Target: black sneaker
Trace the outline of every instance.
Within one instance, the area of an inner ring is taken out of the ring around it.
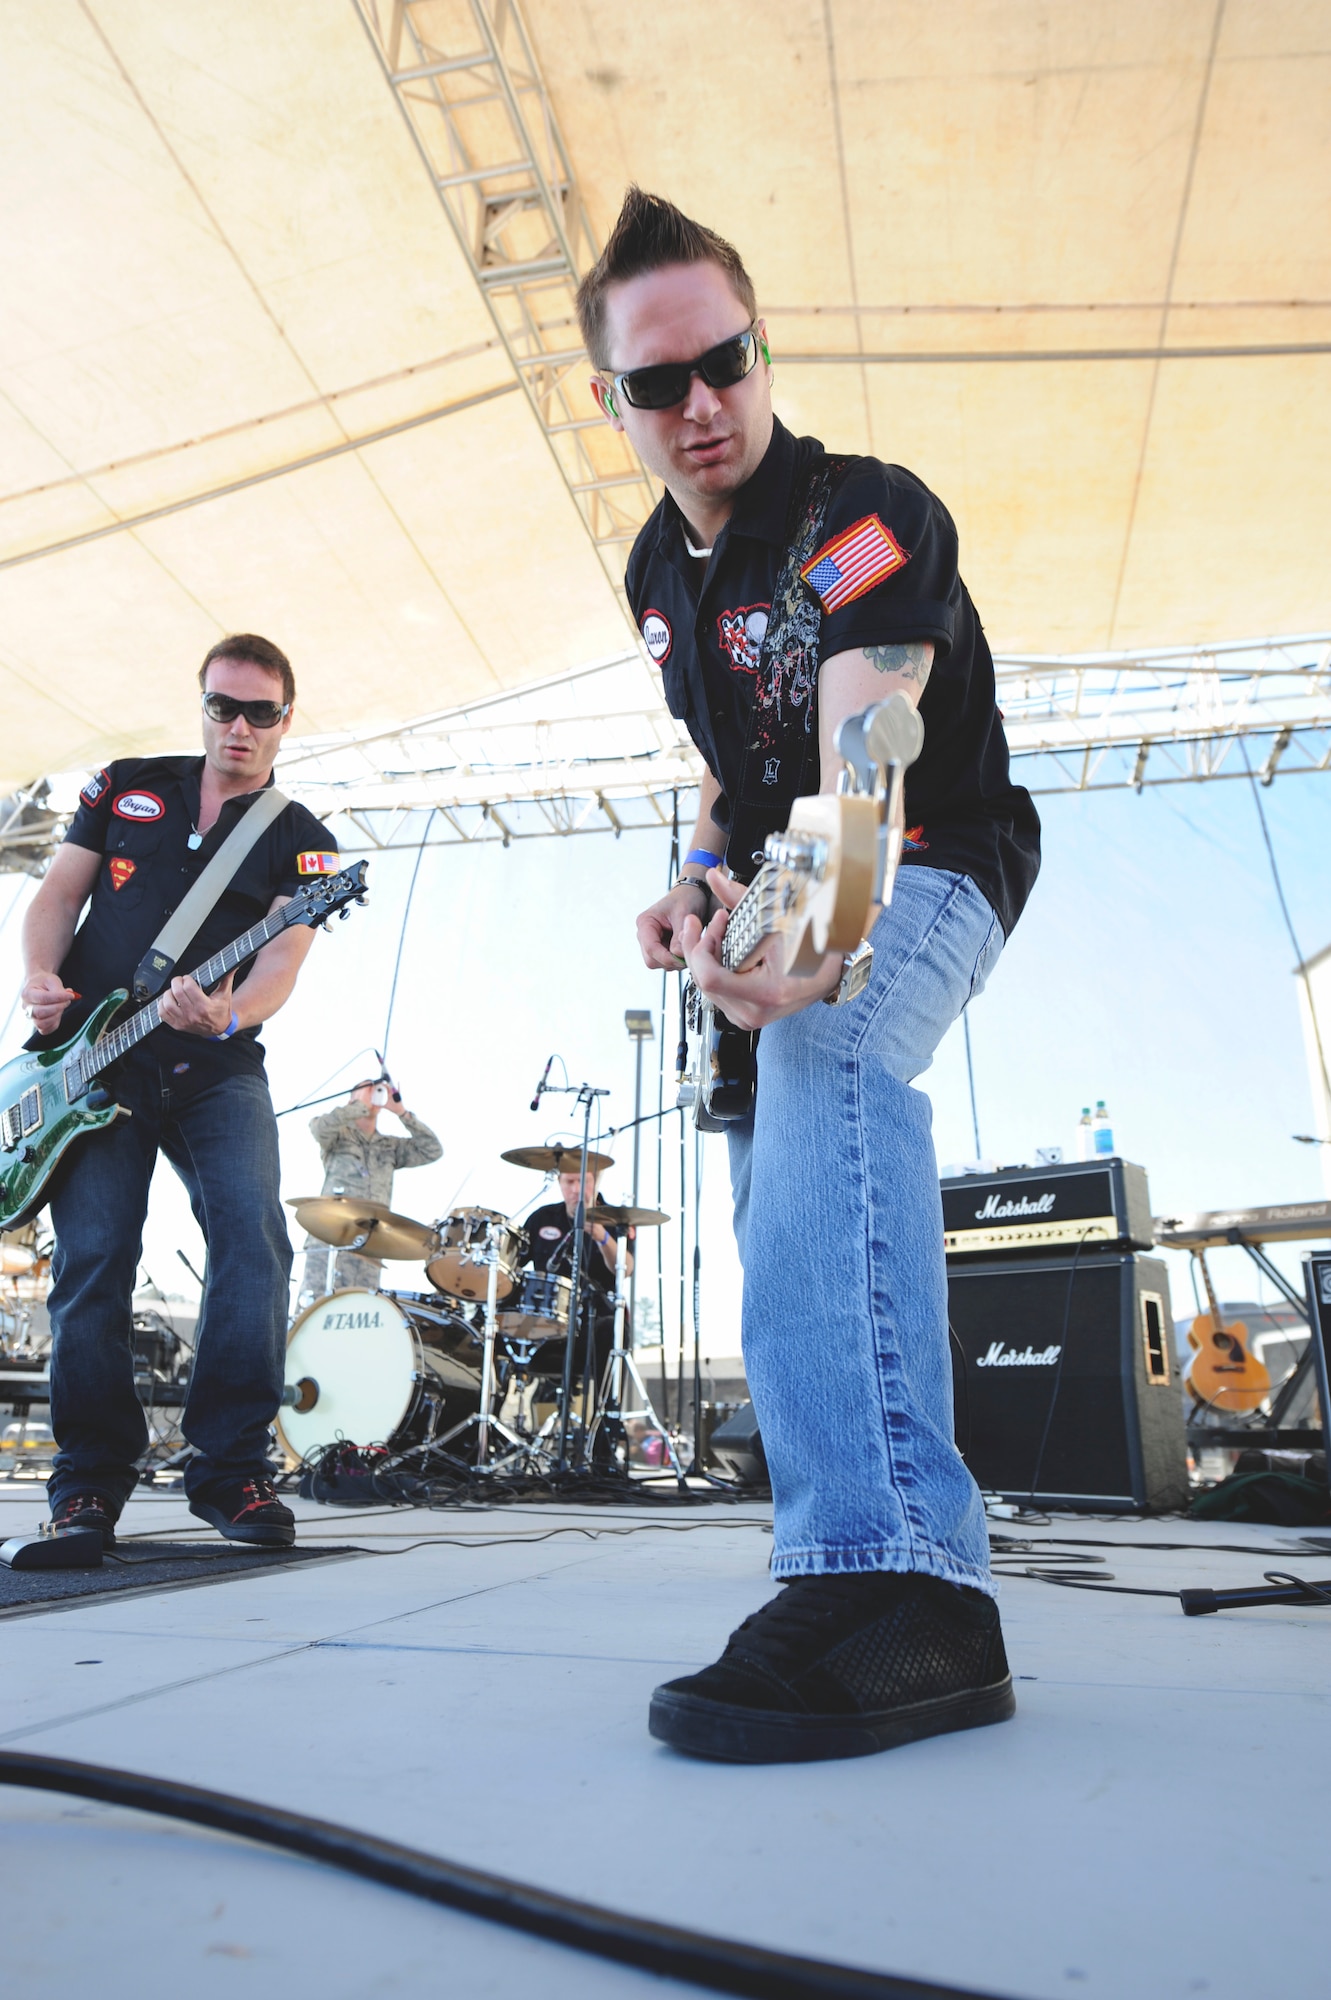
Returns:
[[[653,1737],[694,1755],[739,1762],[797,1761],[868,1754],[933,1734],[998,1722],[1014,1714],[1015,1705],[996,1604],[986,1594],[921,1574],[876,1572],[798,1577],[736,1630],[717,1664],[655,1690],[648,1724]]]
[[[278,1500],[272,1480],[264,1476],[216,1482],[192,1496],[189,1501],[190,1511],[213,1526],[227,1539],[260,1547],[288,1547],[295,1542],[295,1518],[291,1510]]]
[[[115,1527],[119,1510],[101,1493],[76,1491],[67,1494],[52,1507],[50,1525],[52,1533],[73,1530],[91,1530],[100,1533],[104,1550],[114,1549],[116,1543]]]

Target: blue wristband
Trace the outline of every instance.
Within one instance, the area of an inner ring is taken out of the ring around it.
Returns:
[[[240,1026],[237,1015],[233,1009],[228,1027],[220,1033],[212,1037],[215,1041],[225,1041],[231,1039],[238,1031]]]
[[[685,856],[683,865],[692,864],[700,864],[709,867],[721,867],[722,857],[707,850],[696,848],[690,850]]]

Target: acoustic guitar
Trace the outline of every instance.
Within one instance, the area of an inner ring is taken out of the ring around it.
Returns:
[[[1269,1393],[1271,1384],[1268,1368],[1247,1348],[1248,1329],[1242,1321],[1225,1323],[1215,1294],[1204,1251],[1193,1252],[1202,1272],[1210,1311],[1196,1315],[1187,1335],[1193,1351],[1184,1367],[1184,1380],[1196,1403],[1228,1411],[1245,1411],[1257,1408]]]
[[[874,907],[889,904],[904,840],[904,774],[923,746],[923,723],[904,695],[898,693],[841,723],[836,737],[844,768],[839,792],[796,799],[784,832],[768,836],[760,872],[728,918],[720,953],[725,969],[741,971],[760,958],[784,974],[815,976],[828,951],[852,952],[865,939]],[[697,1128],[711,1133],[746,1115],[755,1097],[757,1032],[738,1028],[687,979],[684,990],[684,1032],[677,1069],[678,1105],[691,1107]]]
[[[161,1024],[158,997],[117,1023],[115,1018],[129,997],[121,988],[100,1001],[77,1033],[56,1047],[26,1052],[0,1069],[0,1230],[7,1231],[35,1217],[44,1205],[51,1176],[71,1144],[127,1114],[98,1078]],[[344,917],[365,897],[366,861],[338,874],[313,881],[191,974],[200,987],[209,990],[279,934],[296,925],[321,926],[339,909]]]

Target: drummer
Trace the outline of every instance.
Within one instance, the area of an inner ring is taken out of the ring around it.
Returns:
[[[573,1228],[578,1199],[579,1175],[577,1168],[559,1173],[557,1180],[561,1200],[544,1205],[528,1215],[524,1227],[530,1242],[530,1265],[538,1271],[572,1276]],[[605,1224],[591,1220],[583,1238],[583,1276],[607,1301],[614,1293],[618,1237]],[[589,1169],[584,1180],[585,1199],[588,1210],[594,1206],[600,1174]],[[632,1251],[626,1252],[626,1273],[633,1271]]]
[[[444,1151],[436,1134],[406,1107],[396,1082],[386,1076],[357,1083],[346,1104],[314,1118],[309,1128],[321,1150],[324,1169],[323,1196],[343,1194],[392,1207],[393,1178],[396,1170],[435,1163]],[[329,1281],[330,1246],[307,1236],[305,1270],[297,1306],[303,1307],[330,1289],[378,1289],[382,1263],[349,1250],[338,1251]],[[378,1130],[378,1120],[384,1113],[395,1117],[406,1131],[406,1138]]]

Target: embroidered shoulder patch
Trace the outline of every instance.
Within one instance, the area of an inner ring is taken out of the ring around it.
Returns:
[[[335,853],[307,851],[297,855],[297,868],[301,876],[337,874],[339,865],[339,856]]]
[[[669,655],[673,641],[672,627],[664,614],[654,609],[648,609],[643,614],[640,625],[643,642],[654,664],[661,665]]]
[[[79,795],[81,800],[90,807],[95,806],[109,786],[109,773],[103,768],[88,780]]]
[[[130,859],[118,856],[110,859],[108,866],[113,889],[117,891],[121,890],[136,871],[136,863]]]
[[[828,541],[801,570],[801,576],[817,594],[826,612],[833,612],[878,586],[908,562],[909,556],[877,514],[870,514]]]

